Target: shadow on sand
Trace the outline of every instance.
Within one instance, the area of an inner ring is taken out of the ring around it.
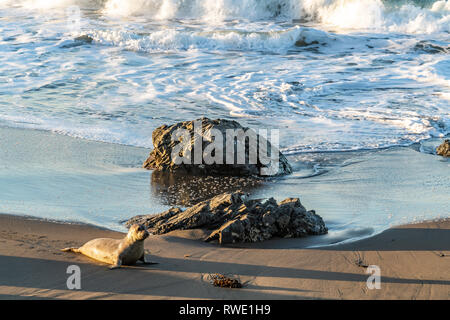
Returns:
[[[259,243],[240,243],[227,246],[231,248],[264,249],[305,249],[331,251],[450,251],[450,229],[406,228],[404,228],[395,228],[389,229],[379,234],[364,239],[342,244],[332,244],[326,235],[316,236],[310,236],[303,238],[280,239],[276,238]],[[340,239],[345,241],[345,238]],[[336,239],[331,240],[336,242]]]
[[[122,294],[153,297],[169,296],[176,298],[195,298],[204,299],[208,298],[249,299],[270,299],[307,298],[300,293],[308,292],[307,288],[289,288],[260,286],[249,282],[244,289],[229,289],[215,288],[206,280],[206,276],[213,273],[236,274],[243,278],[251,279],[255,277],[266,277],[298,279],[305,279],[352,282],[356,285],[367,282],[367,274],[313,270],[268,266],[172,258],[152,256],[159,264],[148,266],[139,264],[115,270],[110,270],[104,265],[89,263],[89,259],[82,257],[78,259],[86,262],[66,261],[8,256],[0,256],[0,274],[2,274],[1,285],[4,295],[10,294],[4,287],[11,287],[11,295],[20,293],[20,288],[33,288],[39,293],[48,290],[64,290],[61,295],[72,292],[66,288],[67,277],[66,270],[69,265],[76,264],[81,268],[82,282],[82,291],[87,292],[97,298],[108,297]],[[438,280],[383,277],[383,283],[404,284],[415,284],[450,285],[450,280]],[[283,294],[282,291],[294,293],[294,296]]]

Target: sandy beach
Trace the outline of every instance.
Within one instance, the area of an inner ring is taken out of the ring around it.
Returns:
[[[114,270],[79,254],[59,252],[64,247],[80,246],[91,239],[105,237],[121,239],[126,229],[121,222],[139,213],[157,213],[179,203],[191,202],[205,195],[205,189],[214,195],[221,190],[234,189],[242,185],[242,180],[175,179],[154,174],[138,167],[149,150],[88,141],[40,131],[1,128],[2,159],[0,197],[3,212],[19,215],[0,214],[0,299],[408,299],[450,299],[450,221],[448,217],[448,161],[431,153],[437,141],[431,141],[424,145],[360,153],[318,154],[290,157],[296,171],[293,175],[249,188],[254,198],[274,198],[300,197],[307,208],[316,209],[330,229],[329,234],[296,239],[275,239],[259,243],[226,246],[200,241],[207,234],[202,230],[176,231],[160,236],[152,235],[145,242],[149,260],[159,263],[155,265],[137,265]],[[218,288],[211,285],[209,275],[222,273],[239,279],[245,286],[241,289]],[[81,290],[69,290],[66,283],[69,276],[66,268],[75,264],[81,268]],[[378,265],[381,275],[381,289],[369,289],[366,282],[370,275],[365,266]],[[321,174],[312,174],[308,162],[322,164]],[[425,223],[407,224],[416,219]]]
[[[0,0],[0,299],[172,299],[286,300],[291,299],[403,300],[450,300],[450,11],[450,0],[257,0],[235,1],[161,0]],[[111,271],[107,266],[72,251],[95,238],[123,238],[130,226],[127,242],[101,240],[89,245],[90,255],[118,265],[143,259],[143,239],[149,264],[141,263]],[[242,288],[227,289],[213,286],[211,279],[217,273],[242,282]],[[71,269],[80,270],[81,288],[70,288]]]
[[[373,237],[351,243],[312,249],[300,248],[290,249],[292,239],[271,240],[264,243],[224,247],[198,240],[204,235],[201,230],[177,231],[161,236],[150,236],[145,242],[148,259],[159,264],[130,266],[111,271],[105,265],[78,254],[59,252],[60,248],[80,245],[91,239],[101,237],[121,238],[124,234],[87,225],[50,222],[31,218],[0,215],[0,299],[7,299],[450,299],[450,219],[393,228]],[[209,281],[209,274],[221,273],[237,277],[245,286],[241,289],[226,289],[212,286]],[[368,290],[366,268],[357,265],[357,260],[366,265],[378,265],[381,271],[381,289]],[[78,265],[81,270],[81,290],[69,290],[66,285],[67,277],[66,270],[69,265]]]

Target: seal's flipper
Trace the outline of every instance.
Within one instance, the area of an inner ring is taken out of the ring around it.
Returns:
[[[121,267],[121,265],[116,265],[118,264],[114,265],[108,268],[111,270],[117,269]]]
[[[120,259],[118,259],[115,264],[110,267],[110,270],[116,269],[120,268],[122,264],[122,260]]]

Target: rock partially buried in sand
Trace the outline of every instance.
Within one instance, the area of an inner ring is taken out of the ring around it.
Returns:
[[[233,279],[222,274],[213,274],[209,276],[212,285],[213,285],[217,287],[228,288],[242,288],[242,284],[237,279]]]
[[[170,126],[164,125],[154,130],[152,137],[154,147],[148,159],[144,162],[143,167],[160,171],[179,172],[198,174],[244,176],[254,175],[265,176],[285,175],[291,173],[292,169],[284,155],[272,144],[268,140],[251,129],[241,126],[238,122],[221,119],[212,120],[208,118],[203,118],[192,121],[181,122]],[[239,136],[230,136],[230,132]]]
[[[436,150],[436,153],[439,155],[446,157],[450,157],[450,140],[446,139]]]
[[[133,217],[126,222],[127,226],[137,223],[145,225],[149,231],[155,234],[163,234],[175,230],[180,230],[200,228],[213,230],[204,241],[218,240],[220,244],[240,242],[257,242],[276,237],[290,238],[324,234],[328,231],[321,217],[312,210],[308,211],[303,207],[298,198],[288,198],[278,203],[272,198],[265,201],[261,200],[250,200],[241,190],[233,193],[225,193],[199,203],[183,211],[178,208],[172,208],[157,215],[145,215]]]

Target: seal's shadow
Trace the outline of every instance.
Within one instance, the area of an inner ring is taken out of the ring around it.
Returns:
[[[206,200],[223,193],[228,192],[233,192],[239,190],[250,193],[254,192],[257,189],[262,187],[267,178],[248,176],[243,177],[227,176],[193,175],[184,173],[153,171],[151,175],[151,191],[155,198],[159,199],[163,204],[173,206],[182,206],[186,207],[194,205],[201,201]]]

